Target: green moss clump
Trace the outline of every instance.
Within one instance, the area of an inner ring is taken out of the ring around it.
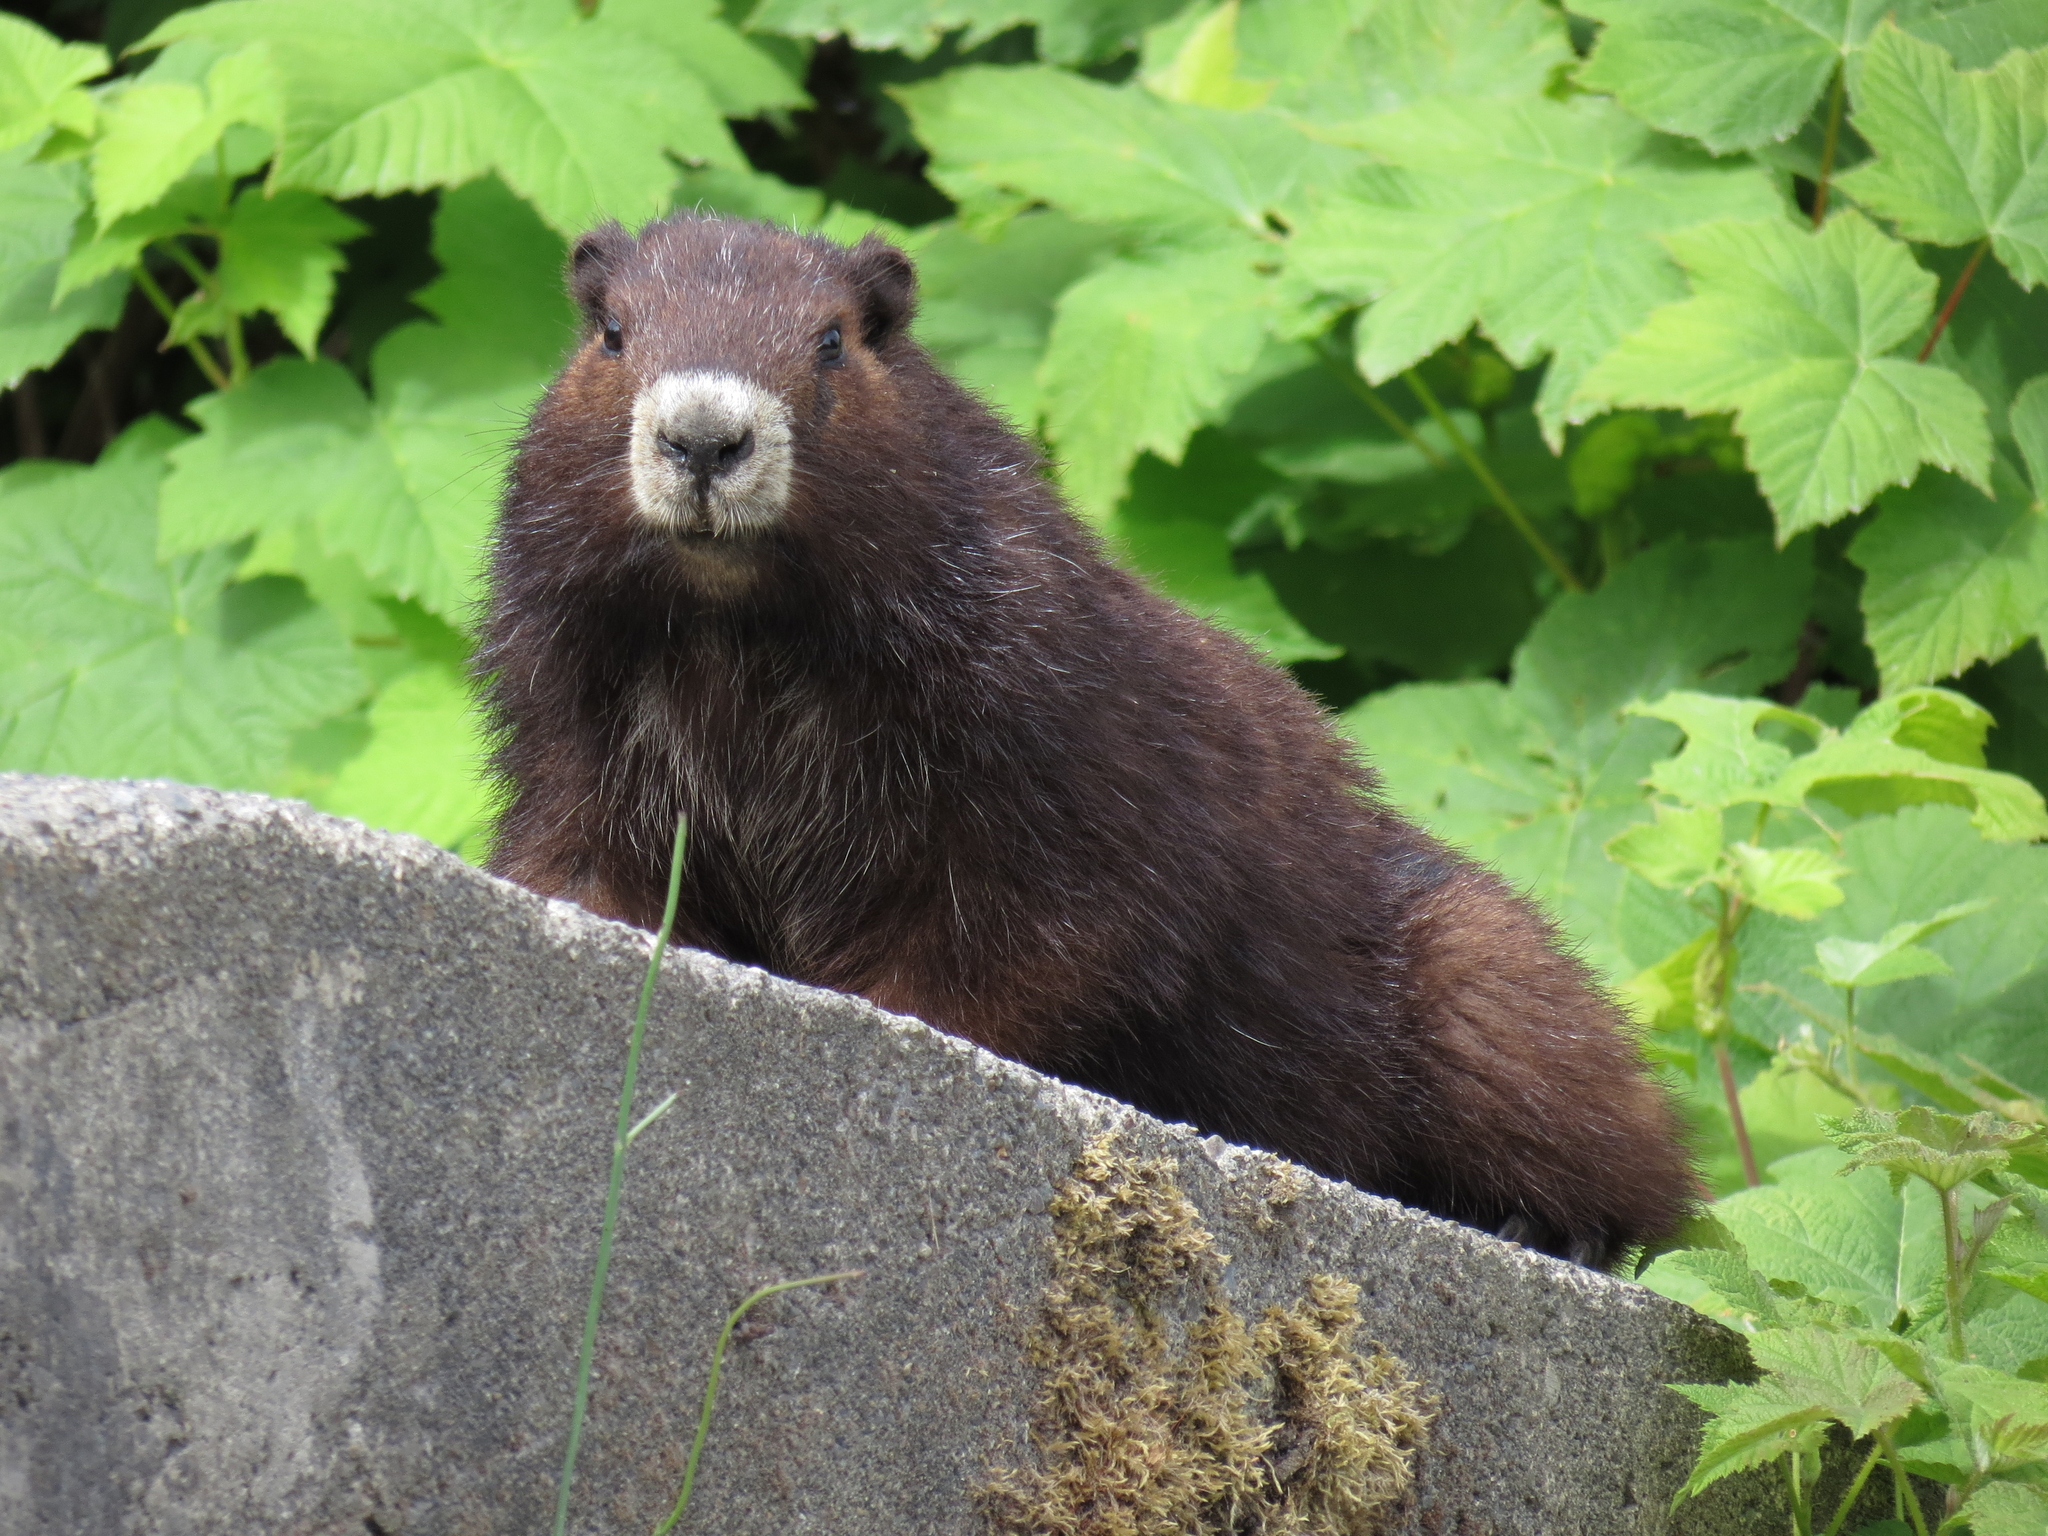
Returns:
[[[1427,1395],[1392,1355],[1356,1350],[1358,1288],[1331,1275],[1312,1276],[1298,1305],[1271,1308],[1254,1327],[1237,1314],[1219,1282],[1228,1262],[1178,1186],[1170,1159],[1137,1160],[1106,1134],[1086,1148],[1053,1200],[1053,1274],[1027,1348],[1044,1381],[1031,1426],[1038,1467],[1000,1471],[981,1491],[994,1530],[1010,1536],[1371,1536],[1406,1494],[1432,1412]]]

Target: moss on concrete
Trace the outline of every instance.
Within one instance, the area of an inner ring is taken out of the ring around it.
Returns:
[[[1106,1135],[1088,1145],[1054,1198],[1052,1276],[1027,1347],[1044,1380],[1031,1427],[1038,1466],[999,1471],[982,1490],[983,1505],[1001,1536],[1367,1536],[1383,1529],[1412,1482],[1412,1462],[1432,1416],[1427,1395],[1396,1359],[1375,1347],[1356,1348],[1358,1288],[1332,1275],[1309,1276],[1302,1300],[1250,1324],[1234,1309],[1221,1281],[1228,1262],[1179,1188],[1170,1159],[1136,1159]]]

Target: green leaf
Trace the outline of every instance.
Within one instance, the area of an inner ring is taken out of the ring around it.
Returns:
[[[402,674],[383,689],[369,709],[371,737],[364,751],[344,764],[332,783],[316,796],[320,808],[386,829],[413,833],[445,847],[458,849],[480,833],[489,820],[493,801],[484,775],[488,748],[482,722],[463,676],[447,667],[427,666]]]
[[[1717,154],[1786,139],[1807,118],[1838,64],[1860,47],[1885,9],[1862,0],[1574,0],[1573,9],[1607,23],[1578,82],[1588,89],[1613,92],[1632,112],[1665,131],[1698,138]]]
[[[1895,1197],[1886,1176],[1871,1168],[1838,1177],[1846,1158],[1830,1146],[1773,1162],[1766,1185],[1735,1192],[1714,1203],[1713,1212],[1742,1244],[1752,1265],[1773,1280],[1794,1282],[1808,1294],[1855,1309],[1871,1326],[1884,1328],[1939,1288],[1942,1273],[1939,1199],[1932,1189],[1917,1182]]]
[[[1236,38],[1239,9],[1238,0],[1226,0],[1205,15],[1198,15],[1167,58],[1140,70],[1141,83],[1165,100],[1208,106],[1226,110],[1247,110],[1261,105],[1272,92],[1273,82],[1248,80],[1238,75],[1239,55]],[[1147,37],[1147,50],[1158,33]]]
[[[1810,740],[1819,738],[1827,728],[1817,719],[1762,699],[1678,692],[1649,703],[1630,704],[1628,712],[1670,721],[1685,731],[1685,744],[1677,756],[1655,767],[1646,780],[1652,787],[1682,803],[1718,809],[1761,800],[1771,804],[1771,790],[1793,759],[1790,748],[1758,734],[1758,727],[1767,722],[1783,725]]]
[[[1130,466],[1142,450],[1177,464],[1191,434],[1201,424],[1219,419],[1266,341],[1271,283],[1252,266],[1257,252],[1246,242],[1213,249],[1111,260],[1067,289],[1060,297],[1040,376],[1047,400],[1046,428],[1062,464],[1062,485],[1083,513],[1099,519],[1119,500]]]
[[[1839,881],[1849,870],[1829,853],[1810,847],[1765,848],[1749,843],[1735,843],[1728,848],[1737,891],[1757,908],[1802,921],[1843,902]]]
[[[1266,216],[1296,196],[1305,177],[1338,157],[1271,112],[1236,112],[1168,102],[1139,87],[1114,88],[1058,69],[973,66],[894,91],[911,116],[919,140],[932,150],[931,179],[969,207],[998,195],[1044,201],[1084,221],[1140,229],[1148,241],[1209,238],[1230,227],[1269,240]]]
[[[1936,800],[1972,806],[1972,822],[1985,837],[1998,841],[2048,837],[2048,814],[2039,791],[2023,778],[1982,768],[1981,740],[1990,718],[1965,697],[1940,689],[1916,688],[1882,698],[1865,709],[1840,733],[1829,731],[1813,751],[1794,760],[1770,791],[1770,804],[1792,805],[1812,794],[1858,815],[1890,811],[1904,805]]]
[[[105,72],[110,65],[106,50],[94,44],[62,42],[27,20],[0,13],[0,152],[35,139],[54,124],[88,132],[95,112],[91,97],[78,85]]]
[[[548,380],[573,332],[557,283],[562,244],[497,183],[482,182],[443,194],[432,246],[446,273],[416,296],[442,323],[410,322],[387,334],[372,357],[373,405],[337,363],[283,359],[258,370],[239,388],[196,400],[186,410],[208,430],[175,450],[163,495],[162,536],[166,552],[194,549],[251,532],[279,531],[311,518],[330,552],[349,555],[396,596],[411,596],[455,623],[467,623],[498,487],[518,422]]]
[[[1857,1438],[1896,1423],[1926,1398],[1924,1393],[1875,1349],[1826,1328],[1771,1329],[1750,1338],[1751,1353],[1768,1374],[1753,1385],[1703,1386],[1679,1385],[1674,1388],[1714,1415],[1704,1429],[1700,1457],[1683,1491],[1690,1496],[1723,1476],[1770,1460],[1790,1447],[1785,1436],[1806,1425],[1831,1421],[1844,1424]]]
[[[176,312],[169,339],[176,344],[197,335],[224,333],[230,318],[266,309],[275,315],[287,338],[307,357],[313,356],[335,291],[335,273],[346,263],[337,245],[364,233],[366,227],[314,193],[287,190],[268,197],[252,186],[240,194],[216,234],[218,257],[214,275],[215,293],[190,298]]]
[[[1751,1355],[1777,1382],[1781,1392],[1803,1395],[1859,1439],[1896,1422],[1924,1399],[1925,1394],[1880,1352],[1837,1333],[1817,1328],[1771,1330],[1750,1340]]]
[[[1696,937],[1699,917],[1681,897],[1663,894],[1607,858],[1603,845],[1650,814],[1640,781],[1675,744],[1668,724],[1622,713],[1629,701],[1689,685],[1747,693],[1784,674],[1811,597],[1811,566],[1805,549],[1775,554],[1762,540],[1695,545],[1675,540],[1639,554],[1596,592],[1561,597],[1538,619],[1516,656],[1512,686],[1490,682],[1406,685],[1370,695],[1341,718],[1377,766],[1394,803],[1542,899],[1592,961],[1619,982]]]
[[[1866,938],[1955,904],[1982,898],[1996,901],[1993,918],[1956,924],[1922,941],[1950,964],[1953,975],[1923,977],[1858,995],[1858,1037],[1869,1053],[1894,1046],[1911,1052],[1924,1069],[1937,1057],[1961,1074],[1966,1060],[1984,1063],[2038,1094],[2048,1086],[2048,1063],[2042,1059],[2040,1021],[2048,1009],[2048,845],[1994,844],[1981,839],[1960,807],[1932,803],[1852,823],[1842,833],[1842,856],[1858,874],[1845,885],[1846,901],[1809,926],[1759,913],[1744,929],[1741,979],[1772,979],[1817,1008],[1833,1009],[1840,1000],[1820,978],[1808,974],[1817,937]],[[1738,1029],[1767,1044],[1796,1031],[1801,1017],[1788,1004],[1737,988],[1730,996]],[[1968,1112],[1989,1105],[1960,1092],[1952,1096],[1903,1059],[1883,1065],[1942,1107]]]
[[[1359,371],[1374,383],[1396,374],[1478,323],[1510,362],[1521,368],[1553,353],[1536,408],[1555,450],[1565,422],[1585,417],[1574,399],[1588,369],[1659,306],[1685,293],[1679,269],[1653,237],[1715,220],[1768,217],[1780,206],[1766,175],[1754,166],[1726,166],[1651,132],[1610,103],[1580,96],[1564,104],[1542,98],[1511,102],[1438,100],[1365,121],[1350,136],[1389,166],[1319,197],[1289,248],[1289,262],[1305,281],[1354,300],[1373,300],[1356,329]]]
[[[1942,1398],[1950,1408],[1952,1422],[1967,1414],[1967,1436],[1976,1470],[1995,1475],[2032,1469],[2048,1457],[2048,1387],[1973,1362],[1944,1367],[1936,1381]]]
[[[1199,614],[1232,629],[1277,664],[1337,657],[1341,649],[1316,639],[1279,600],[1264,573],[1237,570],[1228,533],[1232,520],[1272,477],[1241,448],[1212,433],[1202,436],[1178,470],[1149,457],[1142,462],[1105,532],[1130,563],[1164,593]]]
[[[1107,58],[1136,46],[1141,30],[1179,10],[1178,0],[762,0],[749,17],[749,28],[819,39],[845,34],[863,49],[899,49],[915,60],[927,56],[947,34],[965,28],[957,46],[971,48],[1022,23],[1035,25],[1039,55],[1050,62],[1067,64]]]
[[[1359,121],[1434,97],[1511,99],[1536,96],[1572,54],[1563,18],[1536,0],[1382,0],[1362,6],[1341,0],[1250,0],[1238,23],[1239,74],[1274,84],[1268,104],[1314,123],[1342,142]]]
[[[1848,552],[1866,574],[1862,599],[1866,639],[1876,657],[1884,686],[1889,692],[1959,674],[1978,661],[1996,661],[2048,627],[2048,513],[2001,456],[1991,463],[1991,496],[1948,474],[1922,474],[1910,487],[1888,491],[1879,498],[1876,516],[1858,532]]]
[[[58,275],[83,206],[83,172],[76,164],[30,164],[25,148],[0,152],[0,205],[7,213],[0,221],[0,387],[12,387],[26,373],[54,362],[83,330],[111,326],[117,318],[128,286],[124,275],[109,275],[56,299]]]
[[[1990,71],[1959,71],[1943,49],[1886,24],[1874,32],[1854,88],[1854,122],[1877,156],[1841,176],[1839,187],[1874,212],[1895,222],[1905,238],[1954,246],[1990,237],[1994,252],[2025,288],[2048,280],[2048,112],[2048,49],[2010,52]]]
[[[1976,1536],[2041,1536],[2048,1528],[2048,1492],[2031,1484],[2007,1480],[1983,1483],[1966,1501],[1959,1513],[1968,1520],[1970,1531]]]
[[[1908,1177],[1916,1177],[1945,1192],[2008,1165],[2012,1152],[2048,1150],[2048,1129],[2011,1122],[1986,1110],[1963,1118],[1919,1105],[1895,1112],[1862,1109],[1849,1118],[1825,1121],[1830,1139],[1851,1156],[1842,1169],[1845,1174],[1869,1167],[1885,1170],[1897,1191]]]
[[[1032,432],[1041,416],[1043,397],[1036,378],[1059,294],[1109,254],[1112,237],[1103,230],[1079,223],[1052,209],[1040,209],[1009,220],[991,240],[978,239],[951,220],[919,231],[914,250],[920,285],[915,334],[951,376],[975,390],[1021,431]]]
[[[2048,374],[2032,378],[2016,392],[2008,411],[2009,429],[2020,451],[2034,490],[2034,508],[2041,511],[2048,500]]]
[[[91,468],[39,469],[35,477],[0,479],[0,766],[42,773],[171,777],[229,787],[270,788],[282,770],[289,734],[351,705],[363,689],[345,639],[325,612],[309,604],[296,583],[276,577],[230,586],[234,554],[218,548],[160,563],[154,557],[156,491],[163,469],[161,423],[144,422]]]
[[[203,87],[180,79],[152,79],[164,62],[176,69],[179,61],[168,58],[110,98],[92,156],[96,216],[103,228],[127,213],[152,205],[220,142],[230,126],[239,123],[277,131],[283,110],[279,82],[266,47],[258,45],[226,54],[211,65]],[[166,54],[197,48],[205,52],[205,44],[181,44]]]
[[[1828,937],[1815,945],[1821,977],[1835,987],[1867,987],[1918,976],[1951,974],[1949,964],[1942,957],[1922,947],[1920,941],[1958,921],[1988,908],[1992,903],[1982,900],[1954,904],[1925,919],[1892,925],[1877,941],[1868,942]]]
[[[1732,411],[1783,538],[1862,507],[1885,485],[1908,483],[1922,462],[1954,470],[1978,485],[1987,485],[1992,446],[1982,400],[1954,373],[1887,355],[1920,328],[1932,306],[1935,284],[1906,251],[1851,210],[1811,234],[1785,222],[1716,224],[1667,237],[1666,243],[1693,279],[1693,298],[1661,308],[1594,367],[1582,390],[1588,402],[1678,407],[1697,415]]]
[[[1688,890],[1707,878],[1719,865],[1722,843],[1722,823],[1719,811],[1711,807],[1685,809],[1662,802],[1655,803],[1655,824],[1638,824],[1606,844],[1607,855],[1658,887]]]
[[[642,5],[622,20],[607,7],[587,18],[560,0],[285,0],[232,0],[170,15],[140,46],[198,37],[224,44],[267,42],[284,85],[285,116],[274,182],[347,196],[457,185],[494,171],[560,232],[574,233],[603,215],[638,221],[664,208],[676,175],[669,155],[741,168],[745,163],[724,124],[720,100],[677,52],[688,36],[643,30],[660,11]],[[689,27],[702,29],[708,7],[692,6]]]

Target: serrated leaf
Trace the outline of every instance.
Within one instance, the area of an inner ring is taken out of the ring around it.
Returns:
[[[1691,545],[1677,540],[1641,553],[1594,593],[1561,597],[1538,619],[1515,658],[1514,682],[1406,685],[1370,695],[1340,719],[1381,773],[1394,803],[1542,899],[1596,964],[1619,981],[1696,937],[1699,920],[1687,901],[1649,886],[1607,858],[1603,845],[1649,814],[1640,780],[1676,744],[1668,724],[1622,714],[1626,702],[1690,685],[1748,693],[1784,672],[1811,598],[1811,566],[1798,551],[1774,555],[1766,541]]]
[[[215,234],[218,252],[212,293],[194,295],[175,313],[169,339],[174,345],[201,334],[222,334],[232,317],[266,310],[274,314],[288,339],[307,357],[313,356],[335,291],[335,272],[346,264],[338,245],[363,233],[366,227],[314,193],[286,190],[267,197],[254,187],[243,190]]]
[[[2048,1528],[2048,1492],[2029,1484],[2008,1480],[1998,1480],[1984,1483],[1967,1499],[1959,1513],[1967,1519],[1973,1536],[2041,1536]]]
[[[2048,1458],[2048,1387],[1977,1363],[1946,1365],[1937,1378],[1938,1388],[1954,1419],[1967,1415],[1966,1436],[1976,1470],[1994,1475],[2019,1471]]]
[[[58,276],[84,204],[82,169],[75,164],[30,164],[26,148],[0,152],[0,204],[8,213],[0,222],[0,387],[12,387],[26,373],[57,360],[81,331],[113,325],[129,285],[125,275],[108,275],[56,299]]]
[[[1796,1393],[1788,1394],[1774,1386],[1775,1378],[1767,1377],[1757,1385],[1708,1385],[1670,1384],[1673,1389],[1713,1415],[1703,1429],[1699,1456],[1678,1497],[1691,1497],[1725,1476],[1769,1464],[1780,1456],[1801,1448],[1828,1416]]]
[[[1271,284],[1252,264],[1258,253],[1247,242],[1214,249],[1110,260],[1061,294],[1040,374],[1047,401],[1047,430],[1062,465],[1062,484],[1082,512],[1100,518],[1114,506],[1138,453],[1148,450],[1175,464],[1196,427],[1219,418],[1231,398],[1234,379],[1248,369],[1265,344]]]
[[[1885,24],[1871,37],[1854,90],[1854,122],[1877,156],[1841,176],[1841,190],[1894,223],[1907,239],[1957,246],[1989,236],[1993,251],[2025,288],[2048,280],[2048,108],[2048,49],[2011,52],[1989,71],[1959,71],[1943,49]]]
[[[1650,702],[1629,704],[1628,712],[1668,721],[1685,731],[1685,743],[1678,755],[1654,768],[1646,780],[1652,787],[1684,804],[1719,809],[1760,800],[1770,803],[1771,789],[1793,760],[1792,749],[1758,734],[1758,727],[1767,722],[1783,725],[1812,741],[1826,730],[1821,721],[1766,700],[1684,692],[1676,692]]]
[[[1942,689],[1916,688],[1883,698],[1866,708],[1840,733],[1829,732],[1813,751],[1795,760],[1772,788],[1771,803],[1790,805],[1812,794],[1861,816],[1934,800],[1971,806],[1973,823],[1985,837],[1998,841],[2048,837],[2048,811],[2038,790],[2023,778],[1971,765],[1957,743],[1980,742],[1989,716],[1970,700]]]
[[[1792,919],[1807,920],[1842,902],[1841,879],[1849,870],[1827,851],[1808,847],[1767,848],[1748,843],[1735,843],[1728,849],[1737,891],[1754,906]]]
[[[611,20],[625,25],[654,41],[702,81],[721,112],[729,118],[748,119],[773,109],[806,106],[810,101],[799,81],[791,77],[779,62],[725,21],[724,8],[712,0],[604,0],[602,9]]]
[[[1920,328],[1932,307],[1935,280],[1915,265],[1909,252],[1852,211],[1809,234],[1785,222],[1715,224],[1667,237],[1666,243],[1692,277],[1693,297],[1658,310],[1593,368],[1582,389],[1587,402],[1677,407],[1697,415],[1732,411],[1763,491],[1775,511],[1781,538],[1861,508],[1885,485],[1908,483],[1921,463],[1952,469],[1979,485],[1987,484],[1992,448],[1982,400],[1956,374],[1887,355]]]
[[[0,152],[30,141],[58,122],[78,124],[91,122],[91,100],[78,84],[104,73],[110,65],[106,50],[93,44],[63,42],[23,18],[0,13]]]
[[[1678,268],[1653,237],[1719,219],[1765,218],[1780,206],[1766,175],[1754,166],[1718,166],[1704,155],[1656,135],[1608,102],[1582,97],[1568,101],[1433,101],[1360,123],[1351,137],[1390,167],[1321,196],[1289,247],[1289,263],[1307,282],[1355,300],[1372,299],[1356,330],[1360,372],[1373,383],[1391,376],[1478,324],[1516,367],[1553,353],[1536,407],[1555,450],[1565,422],[1584,418],[1573,401],[1588,368],[1657,308],[1685,292]]]
[[[266,47],[257,45],[229,53],[212,64],[203,87],[180,80],[154,80],[148,74],[110,98],[92,155],[95,213],[102,226],[153,203],[190,171],[199,157],[213,150],[232,124],[243,123],[276,131],[283,111],[279,83]]]
[[[1046,202],[1085,221],[1143,229],[1147,240],[1205,238],[1231,228],[1270,239],[1266,215],[1295,196],[1305,177],[1337,157],[1275,113],[1226,111],[1165,101],[1138,87],[1114,88],[1055,68],[972,66],[894,91],[909,112],[919,139],[934,155],[927,174],[964,204],[987,198],[992,192]],[[1019,135],[1018,123],[1033,124],[1030,134]]]
[[[170,15],[139,47],[199,36],[223,44],[267,42],[283,83],[286,111],[274,182],[346,196],[457,185],[495,171],[558,231],[574,233],[604,214],[635,221],[663,209],[675,179],[669,156],[745,168],[712,91],[661,38],[601,9],[592,17],[556,0],[393,0],[230,0]]]
[[[1862,596],[1866,640],[1876,657],[1883,685],[1889,692],[1959,674],[1978,661],[1996,661],[2048,627],[2048,515],[2001,456],[1991,464],[1991,496],[1951,475],[1922,474],[1909,488],[1889,490],[1879,497],[1876,516],[1855,536],[1849,556],[1867,573]]]
[[[70,469],[0,486],[0,765],[33,772],[172,777],[230,787],[269,788],[283,767],[288,734],[349,706],[363,689],[345,638],[325,613],[307,602],[295,583],[274,578],[230,587],[234,555],[218,548],[160,563],[155,559],[155,505],[164,433],[145,421],[90,469]]]
[[[385,829],[413,833],[447,848],[458,848],[477,835],[489,819],[493,802],[485,775],[487,748],[481,717],[463,677],[445,667],[427,665],[401,675],[385,687],[369,708],[370,740],[363,752],[347,761],[317,799],[320,808]]]
[[[1867,987],[1917,976],[1950,974],[1948,961],[1921,946],[1921,941],[1956,922],[1987,909],[1992,903],[1981,900],[1951,905],[1927,918],[1893,925],[1877,941],[1861,941],[1833,936],[1815,944],[1820,976],[1831,985],[1842,987]]]
[[[1715,807],[1683,808],[1660,801],[1654,805],[1655,823],[1636,825],[1606,844],[1607,855],[1653,884],[1670,889],[1688,889],[1707,878],[1719,864],[1722,842],[1721,816]]]
[[[1879,1351],[1839,1333],[1817,1328],[1771,1330],[1750,1340],[1751,1355],[1787,1395],[1802,1395],[1859,1439],[1896,1422],[1925,1398],[1925,1394]]]
[[[1837,66],[1863,43],[1886,8],[1860,0],[1575,0],[1572,9],[1606,23],[1578,82],[1588,89],[1613,92],[1632,111],[1663,130],[1698,138],[1717,154],[1785,139],[1806,119]]]
[[[1021,23],[1035,25],[1039,55],[1051,63],[1074,64],[1105,57],[1134,47],[1142,30],[1181,9],[1176,0],[764,0],[750,15],[748,27],[820,40],[844,34],[866,49],[899,49],[913,58],[926,57],[948,33],[965,28],[958,46],[969,49]]]
[[[349,555],[393,594],[412,597],[458,625],[468,620],[496,493],[519,421],[552,372],[573,332],[557,283],[562,244],[500,185],[486,181],[443,194],[432,246],[447,272],[416,297],[444,323],[411,322],[388,333],[372,356],[373,404],[340,365],[324,360],[271,362],[235,389],[194,401],[186,410],[208,430],[175,450],[163,495],[163,547],[174,552],[313,519],[330,551]]]
[[[1938,1289],[1942,1272],[1940,1199],[1931,1188],[1916,1182],[1896,1197],[1885,1174],[1872,1168],[1840,1176],[1846,1157],[1830,1146],[1775,1161],[1770,1168],[1771,1182],[1731,1194],[1714,1203],[1713,1211],[1742,1244],[1752,1265],[1773,1280],[1796,1282],[1808,1294],[1854,1308],[1870,1326],[1884,1328]]]
[[[2015,1151],[2040,1151],[2048,1147],[2048,1129],[2011,1122],[1987,1110],[1963,1117],[1922,1106],[1912,1106],[1897,1112],[1862,1109],[1849,1118],[1824,1122],[1831,1140],[1851,1156],[1843,1166],[1844,1174],[1866,1168],[1883,1169],[1891,1178],[1895,1190],[1909,1177],[1920,1178],[1939,1190],[1951,1190],[1988,1172],[2004,1170]]]

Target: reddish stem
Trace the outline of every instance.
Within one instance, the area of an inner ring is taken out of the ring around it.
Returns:
[[[1739,1094],[1732,1067],[1732,1062],[1725,1041],[1717,1040],[1714,1047],[1716,1060],[1730,1113],[1733,1132],[1746,1183],[1751,1187],[1757,1187],[1761,1181],[1754,1153],[1739,1100]]]
[[[1969,286],[1989,244],[1988,234],[1979,244],[1957,280],[1939,314],[1931,331],[1916,360],[1925,363],[1947,326],[1961,298]]]

